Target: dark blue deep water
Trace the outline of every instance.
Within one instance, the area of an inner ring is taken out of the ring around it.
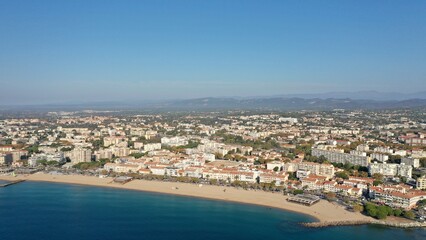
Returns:
[[[133,191],[74,185],[33,182],[26,182],[0,189],[0,240],[38,239],[43,240],[55,239],[66,240],[121,239],[125,240],[138,239],[228,239],[233,240],[242,239],[246,240],[253,239],[325,239],[329,240],[334,239],[387,239],[391,240],[406,239],[426,240],[426,230],[417,229],[413,230],[396,229],[373,226],[337,227],[318,229],[310,229],[302,227],[297,223],[304,221],[311,221],[310,217],[263,207],[200,199]]]

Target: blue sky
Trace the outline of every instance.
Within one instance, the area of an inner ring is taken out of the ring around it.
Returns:
[[[1,0],[0,5],[0,81],[1,85],[0,104],[53,103],[103,101],[129,101],[134,100],[234,96],[256,96],[281,94],[371,90],[407,92],[426,91],[426,1],[235,1],[190,1],[186,0],[176,1],[113,1],[107,0],[39,1]]]

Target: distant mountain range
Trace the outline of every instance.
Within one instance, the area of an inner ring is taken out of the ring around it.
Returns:
[[[279,110],[284,111],[305,110],[360,109],[374,110],[379,109],[414,108],[426,108],[426,92],[420,92],[408,94],[400,93],[387,93],[372,91],[365,91],[363,92],[336,92],[313,94],[294,94],[271,96],[243,97],[215,97],[180,100],[116,102],[112,101],[106,102],[78,103],[58,104],[38,105],[0,106],[0,111],[20,111],[24,110],[37,111],[75,111],[84,109],[101,110],[140,110],[161,111],[212,110]]]
[[[421,92],[409,93],[386,92],[370,91],[359,91],[357,92],[332,92],[324,93],[302,94],[295,94],[277,95],[271,97],[294,98],[298,98],[311,99],[315,98],[326,99],[332,98],[337,99],[342,99],[365,100],[387,101],[398,100],[421,99],[426,99],[426,91]]]
[[[272,97],[268,98],[255,98],[247,99],[225,98],[204,98],[165,102],[163,103],[154,105],[153,108],[162,109],[200,110],[227,109],[251,109],[288,110],[321,110],[344,109],[385,109],[408,108],[413,108],[426,107],[426,99],[393,100],[382,101],[374,100],[351,99],[347,98],[343,99],[331,98],[324,99],[318,98],[298,98],[294,97],[290,98],[280,97]]]

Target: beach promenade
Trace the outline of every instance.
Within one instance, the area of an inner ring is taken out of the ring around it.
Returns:
[[[323,223],[344,222],[369,222],[373,219],[359,213],[349,212],[342,207],[323,200],[312,206],[306,206],[286,201],[287,197],[279,193],[273,193],[261,191],[246,190],[227,187],[204,185],[202,186],[195,184],[139,180],[134,180],[125,184],[112,183],[113,178],[103,178],[75,175],[54,175],[39,173],[29,175],[20,175],[15,177],[9,176],[0,176],[0,180],[19,180],[53,182],[62,183],[88,185],[93,186],[135,190],[152,192],[210,199],[260,205],[299,213],[308,215]]]

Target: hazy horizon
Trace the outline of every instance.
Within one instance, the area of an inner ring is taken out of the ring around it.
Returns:
[[[314,99],[345,99],[360,100],[383,101],[397,101],[415,99],[426,99],[426,92],[381,92],[373,90],[368,91],[344,92],[328,92],[306,93],[282,94],[271,95],[245,96],[233,95],[235,96],[214,96],[184,97],[150,99],[138,98],[130,99],[132,98],[126,98],[111,100],[113,99],[87,100],[82,99],[78,100],[71,100],[67,101],[63,100],[46,102],[39,102],[17,103],[6,104],[0,103],[0,106],[28,106],[35,105],[33,106],[54,105],[81,105],[106,104],[110,103],[119,104],[138,104],[142,103],[146,104],[165,103],[172,103],[179,101],[202,99],[258,99],[281,98],[291,98]],[[355,95],[359,94],[359,96]]]
[[[0,96],[0,104],[47,104],[51,103],[186,99],[206,97],[240,97],[368,91],[408,93],[426,91],[426,20],[424,13],[426,1],[389,1],[385,3],[366,1],[303,1],[145,1],[141,2],[131,1],[24,1],[0,1],[0,81],[3,90]]]

